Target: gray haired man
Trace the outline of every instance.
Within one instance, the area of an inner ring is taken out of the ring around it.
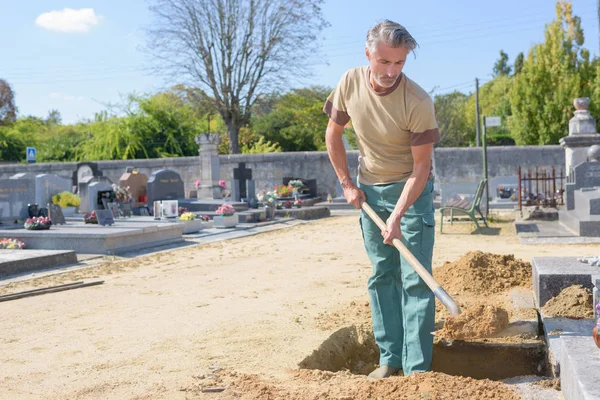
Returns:
[[[363,211],[360,219],[365,248],[373,266],[373,273],[368,283],[374,335],[380,350],[380,367],[368,375],[373,378],[384,378],[403,371],[405,375],[429,370],[432,358],[435,303],[433,294],[425,283],[392,245],[393,238],[399,238],[431,274],[434,240],[434,216],[431,159],[433,146],[440,138],[432,100],[426,92],[402,72],[407,56],[418,45],[403,25],[387,20],[375,24],[367,34],[366,55],[370,65],[352,69],[346,72],[327,100],[323,111],[330,117],[326,133],[326,142],[329,156],[348,202],[360,209],[362,201],[366,201],[386,223],[386,229],[380,230]],[[359,152],[359,164],[357,182],[353,181],[348,169],[342,138],[344,127],[351,120],[356,133]]]

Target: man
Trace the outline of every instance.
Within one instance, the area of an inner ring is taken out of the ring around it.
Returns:
[[[432,358],[435,303],[433,293],[392,244],[393,238],[399,238],[430,273],[434,240],[433,182],[431,172],[431,160],[433,145],[440,139],[432,100],[424,90],[402,73],[408,53],[416,48],[417,43],[404,27],[386,19],[374,25],[367,34],[366,53],[369,65],[352,69],[345,73],[325,104],[324,111],[330,118],[326,133],[326,142],[329,156],[348,202],[359,209],[365,200],[386,223],[386,229],[381,231],[365,213],[361,212],[360,222],[366,251],[373,265],[373,273],[368,282],[374,335],[380,350],[380,367],[370,374],[370,378],[385,378],[403,371],[405,375],[429,370]],[[359,152],[358,180],[354,183],[348,169],[342,137],[344,126],[351,120],[356,133]]]

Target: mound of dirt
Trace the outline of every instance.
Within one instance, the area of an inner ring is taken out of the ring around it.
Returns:
[[[594,316],[592,291],[580,285],[574,285],[564,289],[555,297],[549,300],[542,308],[543,314],[548,317],[559,317],[576,319],[593,318]]]
[[[297,400],[317,399],[322,400],[360,400],[387,399],[412,400],[416,399],[447,400],[463,399],[468,400],[493,399],[498,400],[516,400],[520,398],[510,387],[503,383],[485,379],[480,380],[431,372],[413,374],[407,377],[399,376],[381,380],[374,380],[344,372],[336,372],[303,370],[296,372],[292,378],[283,382],[265,381],[258,376],[222,371],[213,380],[205,380],[184,390],[192,394],[203,394],[204,398],[227,399],[274,399]],[[225,390],[209,398],[210,388],[220,388]]]
[[[500,293],[517,286],[532,288],[532,271],[530,263],[515,259],[514,255],[500,255],[475,251],[467,253],[456,261],[444,263],[441,267],[434,269],[434,276],[449,294],[453,294],[465,292],[488,295],[492,293]]]
[[[436,335],[449,339],[462,340],[484,338],[495,335],[500,332],[508,326],[509,320],[508,312],[501,308],[495,306],[485,305],[479,305],[463,311],[458,316],[446,319],[443,329],[436,332]]]

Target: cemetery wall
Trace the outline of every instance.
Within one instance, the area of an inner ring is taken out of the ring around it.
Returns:
[[[337,181],[326,152],[296,152],[284,153],[225,155],[219,156],[220,164],[220,177],[230,185],[233,175],[233,169],[241,162],[246,162],[246,168],[252,169],[253,178],[256,182],[256,189],[270,188],[275,184],[281,184],[284,177],[317,179],[318,192],[323,195],[330,193],[336,195]],[[539,167],[557,168],[557,174],[565,164],[565,152],[560,146],[529,146],[492,147],[488,149],[489,177],[508,176],[516,176],[519,164],[523,169]],[[476,182],[483,177],[481,148],[441,148],[435,150],[434,165],[436,176],[436,184],[458,182]],[[169,158],[141,160],[98,161],[98,167],[111,181],[117,182],[128,166],[134,167],[149,177],[154,170],[171,169],[179,173],[185,184],[185,194],[194,189],[193,182],[200,177],[200,168],[199,157]],[[77,163],[64,163],[14,164],[0,165],[0,180],[21,172],[53,174],[70,179]],[[351,174],[356,175],[358,151],[349,151],[348,162]]]

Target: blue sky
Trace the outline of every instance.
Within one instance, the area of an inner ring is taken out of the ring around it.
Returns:
[[[13,87],[20,114],[45,117],[50,109],[59,109],[66,124],[93,117],[110,103],[119,103],[129,92],[151,93],[165,88],[165,81],[159,76],[152,76],[146,72],[151,60],[138,49],[145,43],[144,28],[152,21],[146,0],[28,0],[24,1],[0,0],[0,35],[3,39],[3,51],[0,60],[0,78],[6,79]],[[544,25],[554,18],[555,0],[505,0],[501,2],[466,0],[377,1],[353,0],[325,0],[324,15],[331,25],[323,34],[320,63],[314,67],[312,78],[306,80],[306,85],[334,86],[345,70],[365,63],[364,40],[368,28],[379,19],[390,18],[405,25],[420,44],[416,58],[410,57],[404,72],[427,90],[436,88],[440,94],[456,89],[466,92],[474,90],[474,78],[488,80],[501,48],[510,56],[510,62],[521,51],[526,53],[531,46],[543,40]],[[598,52],[598,28],[596,0],[573,0],[574,13],[581,17],[586,40],[585,45],[595,56]],[[64,13],[65,8],[76,11]]]

